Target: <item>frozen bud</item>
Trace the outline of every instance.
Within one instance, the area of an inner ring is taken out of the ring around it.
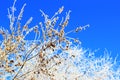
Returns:
[[[59,14],[61,14],[64,8],[64,6],[62,6],[58,11]]]

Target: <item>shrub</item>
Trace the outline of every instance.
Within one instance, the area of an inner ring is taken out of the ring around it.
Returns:
[[[70,17],[70,11],[67,12],[65,17],[60,21],[60,19],[59,15],[61,15],[63,11],[64,7],[62,6],[50,19],[41,9],[40,12],[41,12],[43,17],[44,17],[44,22],[40,22],[39,24],[34,26],[31,28],[29,28],[29,24],[30,24],[33,18],[32,17],[26,22],[24,26],[21,26],[21,20],[23,16],[24,9],[26,5],[27,4],[24,4],[17,18],[14,14],[16,10],[15,6],[16,0],[15,0],[12,7],[8,10],[8,17],[10,21],[10,30],[7,30],[2,27],[0,29],[0,33],[3,37],[3,39],[0,43],[1,44],[0,49],[0,80],[52,80],[120,80],[120,70],[118,67],[115,71],[114,66],[116,65],[114,61],[109,57],[109,55],[99,58],[95,58],[94,53],[82,48],[79,40],[67,36],[67,34],[74,32],[79,32],[77,31],[85,30],[90,25],[81,26],[69,32],[65,32],[65,29],[69,21]],[[33,34],[32,31],[34,32],[35,36],[34,40],[26,40],[26,36],[29,35]],[[77,44],[74,43],[79,43]]]

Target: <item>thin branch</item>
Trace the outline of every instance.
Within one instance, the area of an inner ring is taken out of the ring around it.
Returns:
[[[25,64],[28,60],[27,59],[29,56],[34,50],[35,49],[40,45],[36,45],[30,52],[28,55],[26,55],[24,63],[22,65],[16,74],[13,78],[13,80],[15,80],[15,79],[23,68]]]

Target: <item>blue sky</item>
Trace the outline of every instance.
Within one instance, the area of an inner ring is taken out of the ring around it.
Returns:
[[[82,44],[83,47],[92,49],[93,50],[98,49],[99,47],[100,51],[97,52],[102,54],[105,48],[109,50],[108,51],[112,53],[112,56],[115,56],[116,54],[120,54],[120,0],[73,0],[75,1],[71,0],[17,0],[16,7],[18,12],[16,13],[17,15],[19,11],[24,3],[28,4],[27,5],[25,8],[25,10],[22,21],[23,21],[23,25],[27,19],[32,16],[33,17],[33,21],[30,26],[34,25],[43,20],[43,18],[42,18],[39,10],[41,9],[46,13],[51,16],[62,6],[66,7],[65,8],[64,12],[71,10],[72,11],[69,24],[67,28],[67,30],[71,30],[81,25],[81,26],[83,25],[90,24],[90,27],[86,30],[76,34],[72,34],[69,36],[72,36],[76,38],[78,37],[81,40]],[[1,0],[0,5],[0,26],[2,26],[8,29],[9,23],[9,21],[7,17],[7,7],[8,9],[11,5],[12,7],[13,0]],[[0,35],[0,40],[2,39]],[[120,59],[120,56],[119,57]]]

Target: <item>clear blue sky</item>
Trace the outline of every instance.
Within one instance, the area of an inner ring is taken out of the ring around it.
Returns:
[[[72,10],[71,16],[69,24],[67,28],[69,30],[73,29],[80,25],[90,24],[90,26],[88,29],[77,34],[74,34],[74,37],[79,37],[80,41],[81,39],[82,45],[83,47],[92,49],[92,50],[100,48],[100,52],[98,50],[99,54],[101,51],[104,51],[105,48],[109,50],[107,51],[111,51],[113,57],[114,56],[117,54],[120,54],[120,0],[17,0],[17,2],[16,7],[18,12],[21,7],[25,3],[28,5],[25,7],[25,11],[23,17],[23,25],[27,19],[32,16],[34,18],[32,24],[34,25],[43,19],[40,18],[42,18],[39,10],[41,9],[46,13],[51,16],[62,6],[66,7],[65,8],[65,12],[69,10]],[[9,21],[7,17],[7,8],[11,6],[12,6],[12,1],[14,0],[0,0],[0,26],[2,26],[8,29]],[[0,38],[1,40],[1,35]]]

